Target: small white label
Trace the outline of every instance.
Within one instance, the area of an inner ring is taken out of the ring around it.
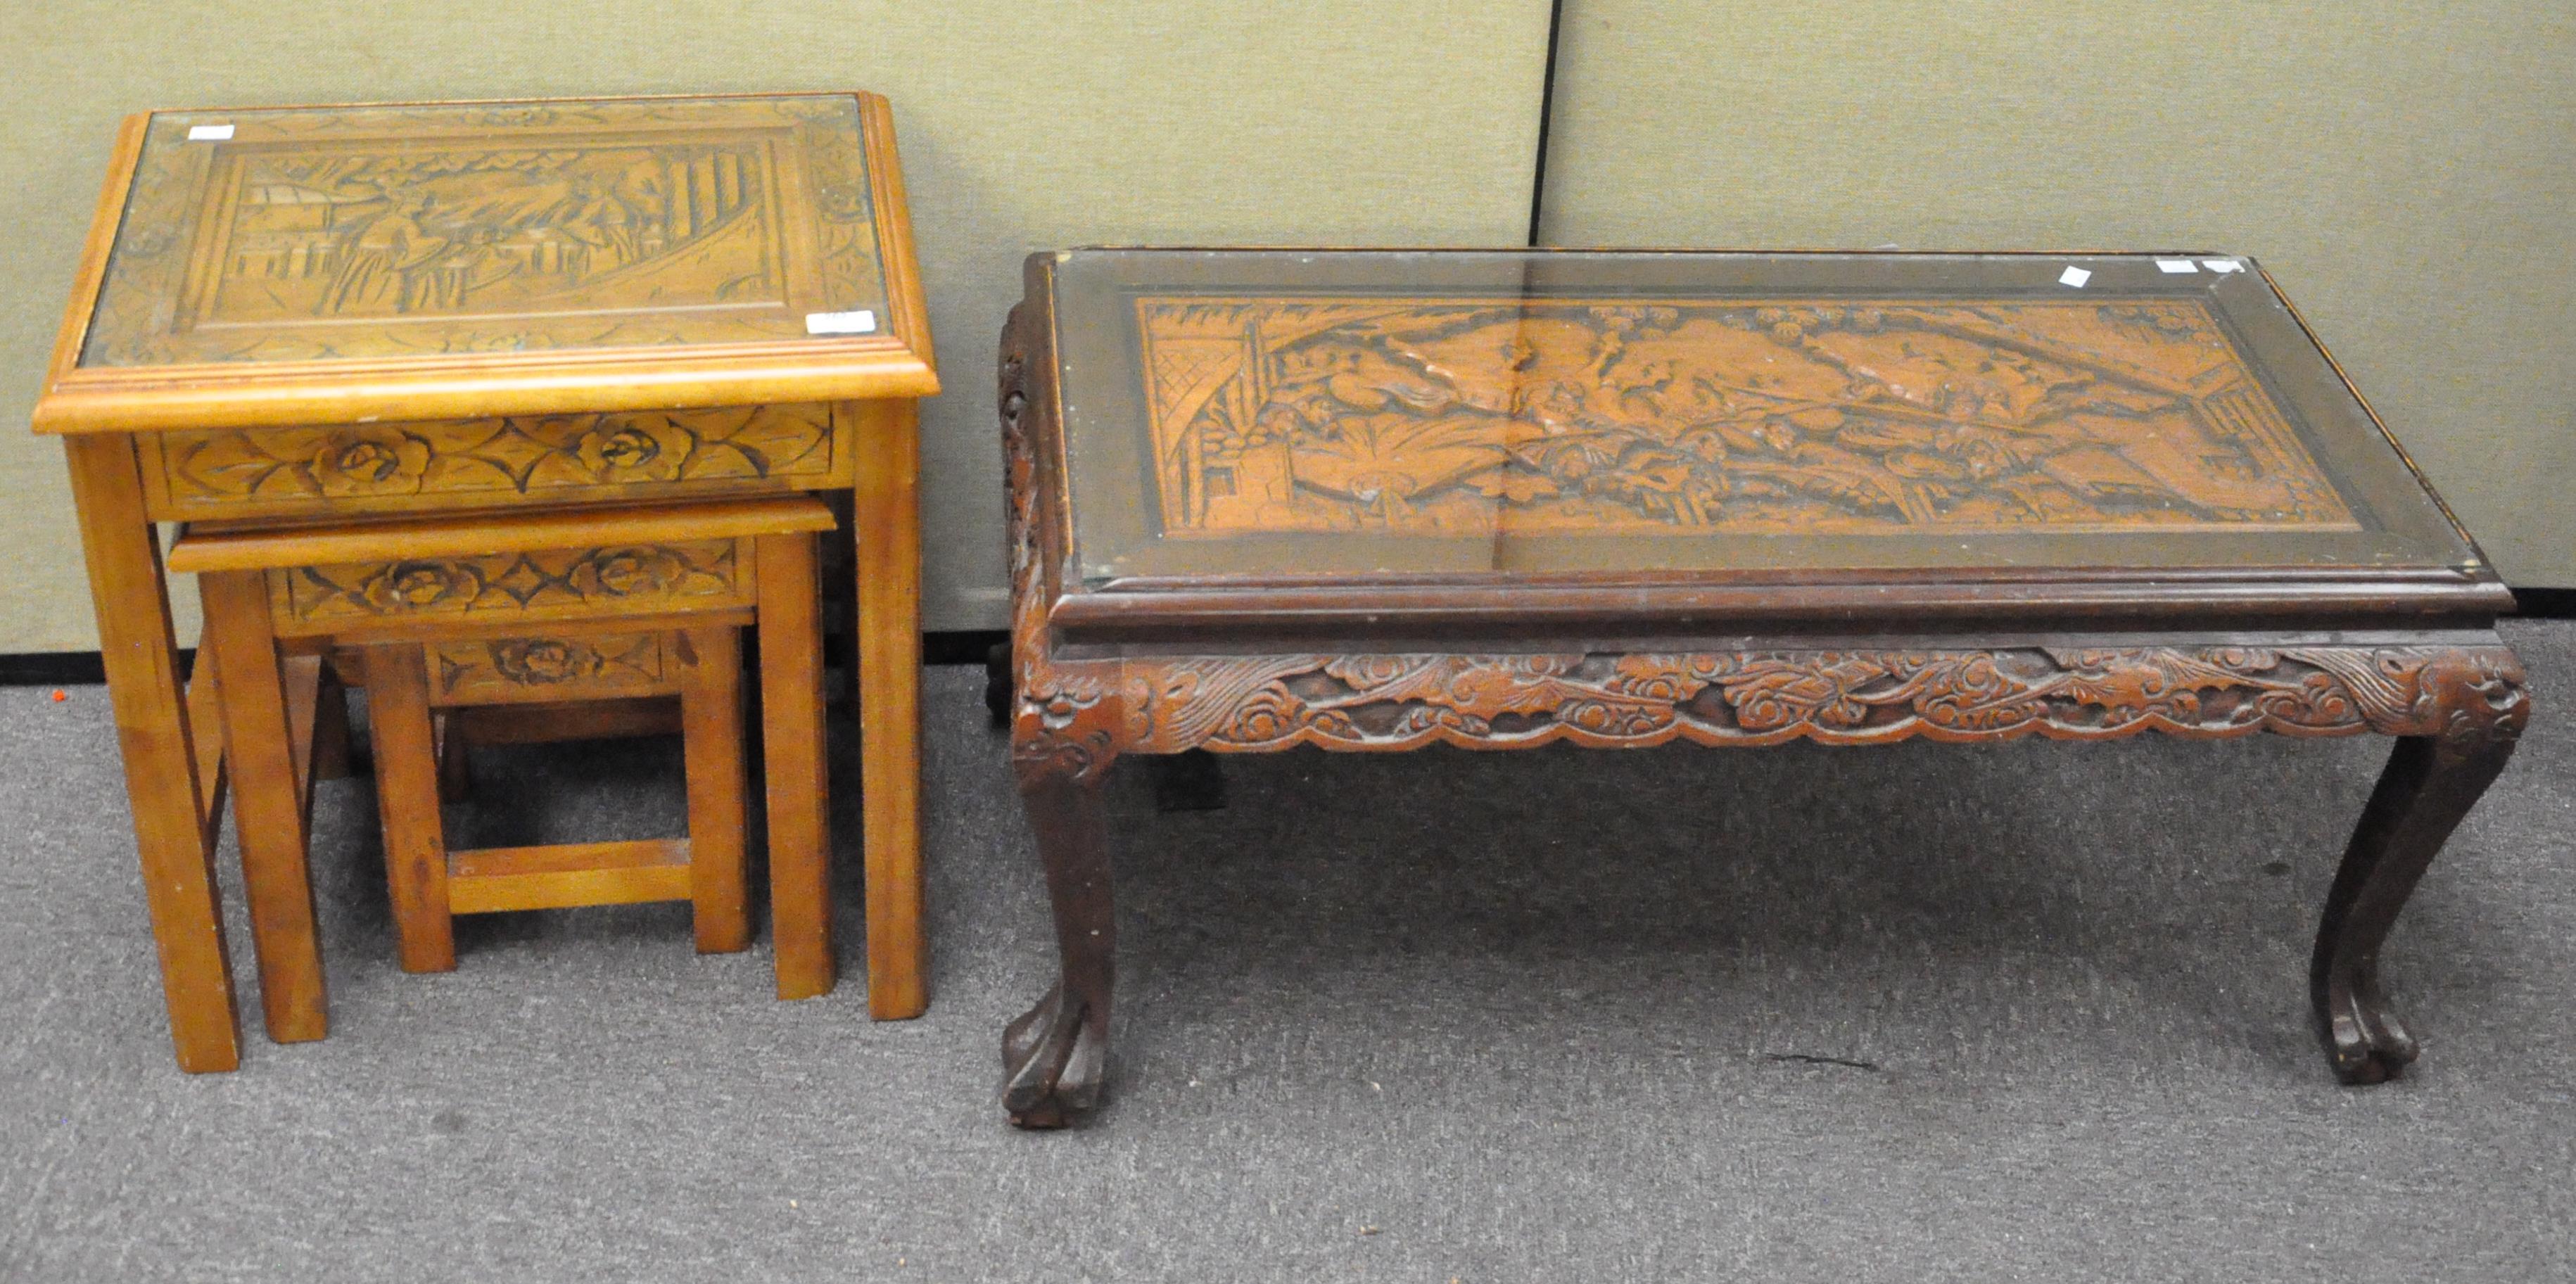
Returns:
[[[841,335],[874,333],[876,326],[876,319],[873,310],[862,310],[806,314],[805,323],[808,335]]]
[[[233,139],[235,126],[231,124],[197,125],[190,127],[186,136],[188,141],[223,141]]]
[[[2196,274],[2199,268],[2189,259],[2161,259],[2156,260],[2157,267],[2162,272],[2168,274]]]
[[[2205,259],[2200,262],[2212,273],[2231,273],[2243,271],[2243,264],[2233,259]]]
[[[2092,274],[2089,270],[2080,267],[2070,266],[2063,271],[2058,279],[2061,284],[2072,287],[2080,288],[2086,285]]]

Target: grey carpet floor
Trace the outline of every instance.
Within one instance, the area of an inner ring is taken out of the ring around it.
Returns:
[[[455,974],[417,978],[395,969],[366,781],[325,785],[315,833],[335,1024],[327,1042],[281,1048],[252,1033],[238,1074],[184,1077],[170,1061],[103,689],[0,690],[0,1275],[25,1280],[2079,1280],[2544,1280],[2576,1275],[2576,885],[2576,623],[2512,624],[2542,702],[2521,753],[2420,890],[2386,963],[2394,999],[2427,1047],[2409,1079],[2370,1091],[2333,1085],[2308,1035],[2303,983],[2313,915],[2386,747],[2378,740],[1701,751],[1237,758],[1227,811],[1158,815],[1141,773],[1113,786],[1125,973],[1113,1102],[1086,1129],[1018,1134],[995,1108],[998,1029],[1050,979],[1041,881],[971,669],[926,671],[935,1003],[921,1021],[871,1024],[856,977],[824,1000],[774,1002],[765,954],[694,956],[683,907],[593,909],[468,920]],[[471,842],[674,831],[676,749],[639,743],[483,755]],[[846,741],[836,803],[848,852],[857,800]],[[860,938],[855,868],[843,869],[844,959]]]

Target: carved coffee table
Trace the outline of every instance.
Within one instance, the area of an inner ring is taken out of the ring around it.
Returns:
[[[2247,260],[2211,256],[1837,255],[1092,250],[1034,257],[1003,343],[1000,387],[1014,523],[1013,761],[1051,891],[1063,979],[1005,1033],[1006,1109],[1021,1126],[1056,1126],[1097,1103],[1104,1081],[1116,940],[1100,785],[1119,756],[1209,750],[1616,747],[2123,737],[2384,734],[2400,738],[2330,890],[2311,968],[2317,1028],[2340,1079],[2375,1083],[2417,1055],[2375,978],[2380,946],[2422,870],[2508,759],[2529,710],[2520,666],[2492,628],[2510,598],[2490,567],[2266,276]]]

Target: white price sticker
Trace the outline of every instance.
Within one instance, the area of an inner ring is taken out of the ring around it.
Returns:
[[[2061,284],[2072,287],[2081,288],[2086,285],[2092,274],[2089,270],[2080,267],[2070,266],[2063,271],[2058,279]]]
[[[219,125],[196,125],[189,128],[186,136],[188,141],[223,141],[232,139],[235,132],[235,126],[231,124]]]
[[[805,323],[808,335],[845,335],[874,333],[876,326],[876,317],[872,310],[862,310],[806,314]]]

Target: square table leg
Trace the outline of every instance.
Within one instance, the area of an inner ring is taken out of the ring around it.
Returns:
[[[203,821],[192,730],[184,710],[166,583],[155,533],[147,517],[132,439],[122,433],[66,437],[66,451],[153,929],[178,1063],[192,1073],[236,1069],[239,1051],[232,985],[209,840]]]
[[[870,1012],[877,1019],[915,1018],[926,1008],[926,940],[924,936],[919,798],[921,545],[919,527],[917,402],[896,400],[861,403],[854,519],[860,623],[857,664],[862,726],[862,791]]]
[[[747,774],[743,743],[741,686],[743,673],[738,627],[729,625],[686,630],[679,635],[684,647],[681,703],[695,943],[700,953],[734,952],[748,948],[752,934],[746,894],[746,820]]]
[[[812,534],[760,536],[753,554],[758,591],[758,635],[772,917],[777,993],[780,999],[801,999],[830,993],[837,981],[832,931],[829,814],[822,679],[819,580]]]
[[[401,969],[416,973],[453,971],[457,966],[448,885],[448,856],[440,807],[440,775],[424,648],[419,642],[390,642],[366,647],[368,710],[387,875]]]
[[[230,755],[237,827],[267,1031],[279,1043],[318,1040],[327,1033],[327,999],[308,864],[308,830],[289,695],[270,622],[265,577],[258,572],[230,571],[200,576],[205,621],[199,663],[213,657],[225,679],[221,711]]]

